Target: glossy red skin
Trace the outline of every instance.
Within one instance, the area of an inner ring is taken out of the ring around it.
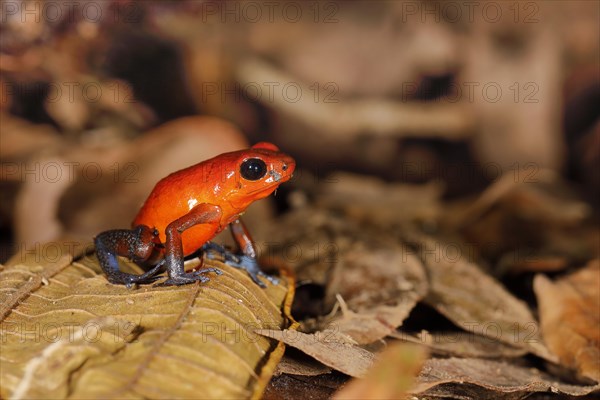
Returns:
[[[165,229],[173,221],[187,214],[195,206],[204,203],[218,206],[221,210],[221,219],[210,223],[193,226],[182,233],[183,255],[188,255],[194,252],[240,216],[250,204],[269,195],[282,183],[290,179],[295,169],[295,161],[289,156],[283,153],[273,144],[262,142],[249,149],[226,153],[179,171],[173,173],[159,181],[147,199],[134,220],[131,226],[144,225],[158,229],[160,241],[164,243],[166,238]],[[268,172],[265,177],[255,181],[246,180],[240,175],[239,165],[248,158],[260,158],[266,163],[268,171],[274,170],[282,176],[278,183]],[[283,171],[284,163],[288,168]]]

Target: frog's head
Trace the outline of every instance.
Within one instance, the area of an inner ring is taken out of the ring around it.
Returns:
[[[236,167],[235,176],[235,182],[232,189],[226,196],[230,204],[237,209],[244,209],[254,201],[266,197],[275,191],[280,184],[287,181],[291,178],[295,168],[295,162],[293,158],[282,152],[275,145],[265,142],[260,142],[246,150],[235,152],[236,158],[235,163]]]

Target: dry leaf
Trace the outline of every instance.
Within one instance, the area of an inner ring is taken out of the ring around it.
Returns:
[[[302,97],[293,103],[279,92],[270,101],[268,105],[284,116],[292,118],[278,118],[291,125],[287,130],[295,134],[284,136],[288,141],[287,145],[306,151],[309,145],[326,140],[339,142],[341,147],[345,147],[349,139],[355,139],[366,133],[381,137],[423,136],[428,137],[442,137],[450,140],[468,137],[474,124],[473,116],[464,104],[429,104],[401,101],[383,97],[344,99],[337,101],[316,104],[312,99]],[[259,82],[263,85],[269,82],[295,82],[303,93],[309,91],[309,83],[259,58],[252,58],[240,63],[236,72],[236,78],[245,85],[251,82]],[[322,159],[329,149],[326,145],[312,150]],[[302,137],[291,130],[299,126],[308,126]],[[330,157],[341,153],[337,147],[335,152],[328,151]]]
[[[576,396],[583,396],[599,389],[599,386],[582,386],[558,382],[552,377],[534,368],[517,366],[506,362],[478,359],[459,358],[439,359],[433,359],[427,360],[418,378],[418,384],[410,391],[421,396],[463,399],[523,399],[535,392],[561,393]]]
[[[375,358],[374,354],[358,346],[348,343],[343,343],[337,340],[338,338],[328,336],[328,333],[319,332],[314,334],[308,334],[291,330],[274,330],[256,329],[256,333],[281,341],[288,345],[298,349],[309,355],[324,364],[348,375],[355,377],[362,377],[371,366]]]
[[[562,364],[575,369],[583,375],[600,383],[600,260],[595,260],[588,263],[586,267],[572,274],[553,282],[543,275],[537,275],[534,281],[534,287],[540,309],[540,318],[543,336],[549,347],[559,358]]]
[[[260,243],[259,247],[268,248],[269,255],[283,259],[294,269],[299,281],[305,280],[324,285],[329,279],[330,270],[338,262],[340,253],[346,250],[354,239],[355,225],[352,221],[321,209],[305,207],[295,210],[285,215],[280,219],[278,224],[273,224],[264,236],[276,239]],[[332,305],[336,299],[332,299]]]
[[[450,231],[460,231],[469,243],[476,247],[481,257],[493,263],[495,275],[533,271],[558,271],[583,260],[588,260],[596,253],[597,241],[592,245],[586,242],[591,233],[582,225],[592,212],[590,206],[579,198],[553,171],[531,167],[527,170],[515,170],[513,174],[507,173],[492,184],[471,203],[456,204],[444,214],[442,224]],[[526,177],[524,182],[519,181],[519,176]]]
[[[322,325],[315,328],[322,330],[323,326],[333,327],[336,331],[349,335],[359,344],[368,344],[383,338],[402,324],[418,301],[424,297],[428,289],[427,277],[419,259],[409,250],[390,237],[389,233],[359,223],[353,219],[335,214],[330,210],[308,207],[287,214],[269,236],[278,238],[279,242],[270,242],[270,252],[287,259],[296,268],[299,279],[327,285],[322,313],[329,313],[339,294],[338,304],[344,303],[342,314],[322,320]]]
[[[394,332],[388,336],[404,341],[423,345],[430,349],[432,353],[442,355],[449,356],[483,358],[510,358],[524,356],[528,351],[521,348],[516,348],[507,344],[499,342],[490,338],[467,332],[444,332],[430,333],[425,330],[415,335],[404,332]]]
[[[424,349],[417,346],[397,343],[388,347],[379,357],[377,362],[364,378],[352,380],[351,382],[333,396],[334,399],[396,399],[406,396],[407,392],[413,384],[416,376],[419,372],[426,356]]]
[[[57,131],[48,125],[34,124],[4,112],[0,112],[0,119],[2,122],[2,130],[0,133],[0,138],[2,142],[0,149],[0,156],[7,164],[4,168],[9,166],[8,160],[21,160],[30,154],[34,153],[43,149],[47,151],[59,146],[60,141],[60,137]],[[21,180],[24,174],[18,171],[14,171],[6,170],[2,176],[2,180]],[[2,86],[0,90],[4,90],[6,86]],[[0,95],[5,95],[1,91]]]
[[[350,218],[361,220],[367,220],[381,226],[396,225],[413,221],[434,221],[438,219],[442,211],[440,200],[443,190],[442,185],[434,183],[424,184],[391,184],[370,176],[346,173],[335,173],[325,178],[318,188],[317,204],[327,208],[343,210]]]
[[[1,321],[2,354],[0,360],[1,398],[22,398],[40,397],[63,398],[104,398],[145,397],[211,398],[259,396],[274,370],[274,366],[283,353],[282,345],[253,333],[254,328],[280,329],[289,325],[282,309],[289,309],[291,299],[285,281],[276,286],[271,285],[265,290],[252,283],[244,272],[216,262],[204,262],[222,270],[224,275],[212,277],[209,283],[170,287],[141,286],[137,290],[110,284],[101,273],[95,257],[88,256],[72,263],[68,254],[51,263],[40,261],[32,262],[30,253],[28,262],[1,268],[0,291],[2,295]]]
[[[549,361],[556,361],[556,357],[550,353],[542,341],[538,324],[527,305],[512,295],[497,281],[482,271],[474,264],[468,261],[466,255],[456,251],[456,244],[439,242],[423,235],[410,237],[418,247],[430,280],[430,290],[424,301],[457,325],[469,332],[489,337],[516,347],[525,349]]]
[[[348,379],[344,374],[337,374],[329,374],[314,376],[291,375],[283,374],[278,376],[274,376],[265,390],[263,400],[274,400],[304,398],[305,399],[329,399],[337,389],[345,383]]]
[[[63,231],[63,226],[60,220],[58,211],[61,199],[73,184],[75,178],[71,176],[69,160],[58,156],[40,156],[29,160],[28,165],[32,168],[50,165],[57,170],[57,180],[41,179],[36,175],[24,179],[16,198],[13,213],[15,219],[14,224],[15,235],[18,242],[27,247],[32,247],[40,243],[45,243],[55,240],[60,237]],[[40,202],[41,197],[44,201]]]
[[[59,95],[57,99],[47,99],[45,106],[47,112],[51,117],[55,121],[65,130],[77,131],[83,129],[84,125],[92,117],[92,103],[86,100],[81,90],[73,90],[72,96]],[[80,82],[87,84],[87,79],[82,76],[72,76],[67,76],[65,81],[60,80],[52,82],[55,87],[66,88],[75,81],[79,87]],[[98,83],[91,80],[91,83],[96,84]]]
[[[286,354],[280,361],[274,373],[274,376],[285,374],[308,376],[316,376],[331,373],[332,369],[318,362],[311,358],[301,359],[291,357]]]
[[[402,324],[419,300],[425,296],[428,287],[427,279],[421,262],[405,248],[394,244],[360,242],[343,254],[332,278],[336,283],[335,287],[341,295],[338,299],[342,309],[342,315],[332,319],[329,325],[350,336],[359,344],[368,344],[384,338]]]

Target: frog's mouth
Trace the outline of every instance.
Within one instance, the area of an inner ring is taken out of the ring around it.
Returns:
[[[233,207],[238,210],[244,210],[248,207],[250,203],[267,197],[273,192],[277,189],[278,184],[274,183],[262,188],[247,192],[243,199],[232,199],[228,200],[229,204]],[[250,198],[250,201],[247,199]]]
[[[267,185],[252,191],[248,192],[249,195],[254,196],[259,195],[265,193],[260,198],[266,197],[270,194],[275,191],[280,184],[292,178],[293,174],[283,174],[273,169],[266,173],[270,176],[263,182]]]

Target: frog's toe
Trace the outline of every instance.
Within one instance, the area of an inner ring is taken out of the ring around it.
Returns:
[[[267,274],[261,271],[258,264],[257,260],[255,258],[243,255],[235,256],[236,259],[231,258],[224,261],[227,265],[237,268],[245,270],[249,276],[252,280],[254,282],[261,287],[264,288],[267,286],[259,278],[259,276],[264,278],[274,285],[278,285],[279,281],[278,279]]]
[[[216,268],[205,268],[200,270],[179,275],[171,276],[165,281],[155,286],[176,286],[183,285],[196,282],[198,281],[202,283],[208,282],[211,279],[203,274],[211,272],[221,276],[222,272]]]
[[[192,272],[197,275],[212,272],[218,275],[222,275],[223,272],[219,269],[218,268],[208,267],[209,268],[205,268]]]
[[[154,282],[160,278],[160,276],[156,276],[154,271],[150,271],[140,275],[136,275],[132,274],[124,273],[120,271],[114,271],[107,275],[109,282],[116,284],[124,285],[130,288],[137,284],[149,284]]]
[[[276,285],[280,284],[279,283],[279,279],[271,275],[265,273],[261,271],[260,270],[258,275],[263,277],[268,280],[271,284]]]

